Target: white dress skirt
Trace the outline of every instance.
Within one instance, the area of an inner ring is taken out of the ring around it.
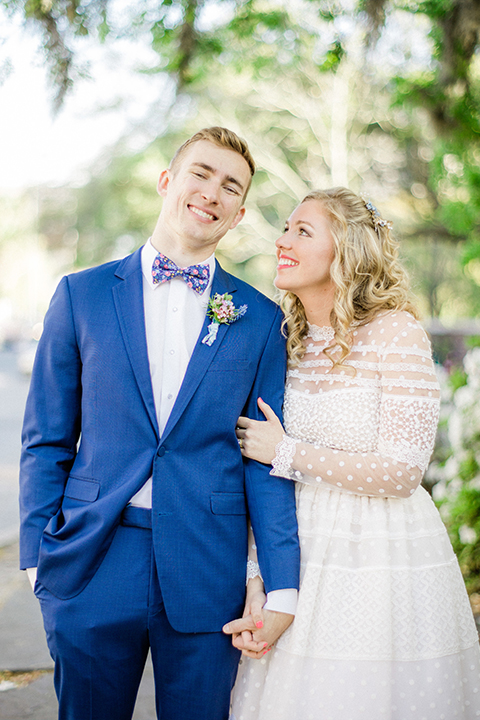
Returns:
[[[262,660],[242,659],[232,697],[231,720],[472,720],[480,717],[480,653],[477,631],[460,569],[442,520],[429,494],[418,484],[432,450],[438,407],[436,384],[421,328],[408,313],[395,313],[358,330],[359,341],[349,359],[357,371],[352,381],[336,378],[332,386],[330,374],[321,372],[324,360],[321,330],[312,326],[306,355],[300,368],[290,372],[285,401],[285,429],[291,440],[284,449],[282,474],[295,478],[301,554],[301,587],[295,621]],[[369,329],[377,338],[382,325],[388,325],[387,336],[367,345]],[[395,318],[406,335],[391,330]],[[413,357],[405,350],[413,347]]]

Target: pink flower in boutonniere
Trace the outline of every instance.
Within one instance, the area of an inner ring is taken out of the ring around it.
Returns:
[[[203,344],[212,345],[216,338],[218,330],[220,324],[230,324],[236,321],[246,313],[247,309],[247,305],[243,305],[237,309],[232,301],[232,296],[226,293],[221,295],[217,293],[209,299],[207,314],[212,320],[208,327],[208,334],[202,340]]]

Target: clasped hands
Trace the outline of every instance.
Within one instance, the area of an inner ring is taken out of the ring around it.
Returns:
[[[261,578],[257,577],[249,580],[247,588],[247,597],[243,617],[227,623],[223,628],[223,632],[232,635],[232,644],[246,656],[258,659],[271,649],[274,643],[293,621],[294,616],[290,614],[262,609],[266,599]],[[271,407],[258,397],[258,406],[265,416],[266,421],[259,421],[241,416],[237,422],[236,434],[238,439],[242,455],[246,457],[265,464],[270,464],[274,458],[276,445],[282,440],[284,433],[283,426]]]
[[[238,418],[236,432],[237,437],[242,455],[249,458],[265,464],[270,464],[275,457],[275,451],[276,445],[282,441],[284,433],[283,427],[280,421],[271,407],[260,398],[258,398],[258,406],[265,416],[266,421],[258,421],[242,416]]]
[[[232,635],[232,644],[246,656],[256,659],[262,658],[271,648],[275,642],[293,621],[294,616],[290,614],[262,609],[266,598],[263,588],[263,581],[257,577],[248,581],[247,596],[243,617],[229,622],[222,628],[224,633]]]

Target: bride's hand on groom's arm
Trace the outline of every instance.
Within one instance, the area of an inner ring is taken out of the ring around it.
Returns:
[[[251,615],[230,622],[223,627],[223,632],[232,635],[232,642],[234,646],[241,650],[244,655],[257,659],[262,658],[265,653],[270,649],[275,642],[293,621],[295,615],[263,609],[263,627],[260,629],[256,628]]]
[[[276,445],[282,441],[284,433],[283,427],[279,419],[269,405],[259,398],[258,405],[265,416],[266,421],[258,421],[242,416],[238,419],[236,432],[242,454],[246,457],[269,465],[275,457],[275,451]]]

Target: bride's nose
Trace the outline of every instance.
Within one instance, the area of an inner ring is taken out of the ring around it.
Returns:
[[[291,244],[288,231],[286,231],[279,236],[275,242],[277,249],[286,248],[290,248]]]

